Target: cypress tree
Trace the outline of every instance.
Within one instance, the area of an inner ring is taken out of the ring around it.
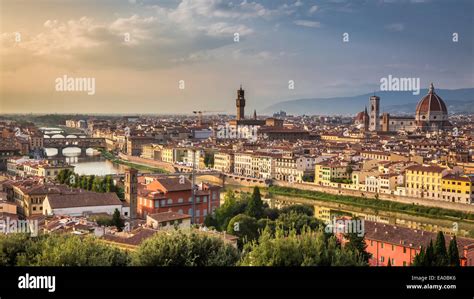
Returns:
[[[449,244],[448,251],[449,266],[460,266],[460,264],[459,253],[457,245],[456,236],[454,236],[451,240]]]
[[[261,198],[259,187],[255,186],[253,192],[253,193],[248,203],[247,209],[246,210],[246,214],[257,219],[260,219],[263,215],[263,202]]]
[[[430,240],[430,243],[425,252],[425,253],[423,261],[423,266],[434,266],[435,264],[435,257],[434,248],[432,240]]]
[[[415,255],[412,265],[415,266],[423,266],[424,264],[425,254],[425,250],[422,246],[419,253]]]
[[[438,266],[447,266],[448,264],[448,257],[447,252],[444,235],[442,231],[439,231],[437,237],[434,250],[435,260],[435,265]]]

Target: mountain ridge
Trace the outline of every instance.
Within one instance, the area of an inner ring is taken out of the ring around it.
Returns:
[[[302,115],[330,115],[355,114],[363,110],[369,106],[369,99],[374,93],[367,93],[362,95],[341,97],[319,98],[307,98],[281,101],[265,108],[262,112],[266,114],[272,114],[281,110],[285,111],[289,114]],[[380,98],[381,113],[386,112],[394,114],[415,114],[416,104],[428,93],[428,89],[420,89],[420,95],[413,95],[411,91],[380,91],[375,93]],[[474,113],[474,88],[464,88],[460,89],[435,89],[435,91],[445,102],[448,109],[448,113],[456,113],[463,112]]]

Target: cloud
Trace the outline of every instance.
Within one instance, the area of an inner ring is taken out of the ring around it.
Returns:
[[[309,14],[313,14],[318,10],[318,6],[317,5],[313,5],[309,10]]]
[[[315,21],[303,20],[295,20],[294,23],[295,24],[299,26],[309,27],[314,28],[320,28],[321,25],[320,22]]]
[[[384,27],[387,30],[393,32],[399,32],[403,31],[405,27],[404,24],[400,23],[391,23],[393,24],[389,24]]]

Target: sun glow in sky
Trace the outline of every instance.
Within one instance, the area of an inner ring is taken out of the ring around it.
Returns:
[[[389,75],[421,78],[421,82],[437,82],[437,88],[465,88],[474,86],[474,1],[413,0],[315,1],[292,0],[268,1],[246,0],[182,0],[178,1],[114,0],[95,1],[83,0],[0,0],[0,113],[190,113],[195,109],[233,112],[235,93],[241,83],[246,90],[249,112],[283,100],[314,97],[351,96],[378,90],[380,78]],[[89,95],[85,92],[62,92],[55,90],[55,79],[64,76],[95,78],[95,94]],[[295,81],[295,90],[288,89],[289,80]],[[459,41],[453,43],[453,33],[458,33]],[[343,42],[343,33],[348,33],[349,41]],[[184,80],[184,89],[179,88],[179,80]],[[235,33],[239,33],[239,41],[235,42]]]

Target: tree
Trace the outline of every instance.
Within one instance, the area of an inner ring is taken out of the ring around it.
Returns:
[[[240,256],[238,250],[231,245],[226,243],[220,238],[215,236],[211,236],[201,232],[184,232],[180,230],[166,232],[159,232],[150,238],[144,241],[133,255],[132,264],[138,266],[235,266]]]
[[[431,239],[429,245],[427,248],[424,255],[423,266],[433,266],[435,263],[435,257],[434,248],[432,240]]]
[[[263,201],[262,201],[259,187],[255,186],[251,197],[249,200],[246,212],[247,215],[253,217],[257,219],[260,219],[263,215]]]
[[[276,229],[274,236],[268,227],[262,232],[257,242],[256,240],[244,246],[244,254],[239,265],[250,266],[360,266],[365,265],[365,262],[352,252],[341,247],[334,236],[326,238],[322,229],[315,231],[305,228],[299,236],[295,231],[286,232],[281,227]]]
[[[244,214],[239,214],[232,218],[229,222],[227,229],[227,233],[234,235],[239,237],[238,244],[241,249],[243,244],[247,242],[255,240],[258,236],[258,226],[257,221],[255,218],[248,216]]]
[[[314,214],[314,208],[311,206],[307,205],[303,205],[295,204],[297,205],[292,205],[284,207],[280,210],[280,213],[288,213],[292,211],[293,211],[297,213],[304,214],[308,216],[313,216]]]
[[[31,244],[27,247],[26,252],[18,257],[17,266],[125,266],[129,264],[130,258],[127,252],[103,243],[92,236],[78,236],[71,234],[64,235],[62,234],[49,234],[40,236],[31,241]]]
[[[263,217],[271,220],[275,220],[279,217],[280,211],[279,209],[275,208],[268,208],[268,207],[264,209],[263,213]]]
[[[17,259],[23,255],[24,255],[28,247],[31,246],[31,240],[28,234],[14,233],[16,234],[0,234],[0,266],[13,266],[17,265]]]
[[[115,209],[115,210],[113,214],[112,221],[112,225],[116,226],[119,231],[122,231],[125,224],[124,220],[121,217],[120,213],[118,209]]]
[[[104,181],[105,179],[104,185],[105,183],[105,192],[115,192],[115,187],[113,181],[112,176],[108,175],[106,175]]]
[[[368,252],[367,251],[367,245],[365,241],[365,235],[359,236],[359,234],[354,232],[353,233],[349,233],[345,234],[345,238],[349,241],[344,246],[348,248],[347,249],[352,251],[356,254],[361,256],[364,261],[368,264],[369,260],[372,256],[372,254]]]
[[[242,199],[237,199],[234,192],[232,190],[228,190],[224,197],[224,204],[216,210],[215,215],[216,228],[222,231],[227,230],[228,223],[233,217],[239,214],[244,213],[247,207],[247,201]]]
[[[460,266],[460,262],[459,253],[457,245],[456,235],[455,237],[454,235],[449,244],[448,251],[448,257],[449,265],[452,266]]]
[[[294,229],[298,235],[304,227],[308,227],[314,230],[319,227],[320,223],[317,219],[311,216],[293,211],[292,211],[288,213],[283,213],[278,217],[276,221],[277,225],[281,227],[285,231],[289,231]]]
[[[434,251],[435,261],[434,261],[436,266],[448,266],[449,261],[448,260],[448,256],[445,241],[444,235],[442,231],[439,231],[437,237],[435,244]]]
[[[104,191],[102,187],[102,179],[99,177],[94,177],[92,184],[89,190],[96,192],[102,192]],[[91,179],[92,176],[88,178]]]
[[[415,255],[412,265],[415,266],[424,266],[425,258],[425,250],[422,246],[419,253]]]

